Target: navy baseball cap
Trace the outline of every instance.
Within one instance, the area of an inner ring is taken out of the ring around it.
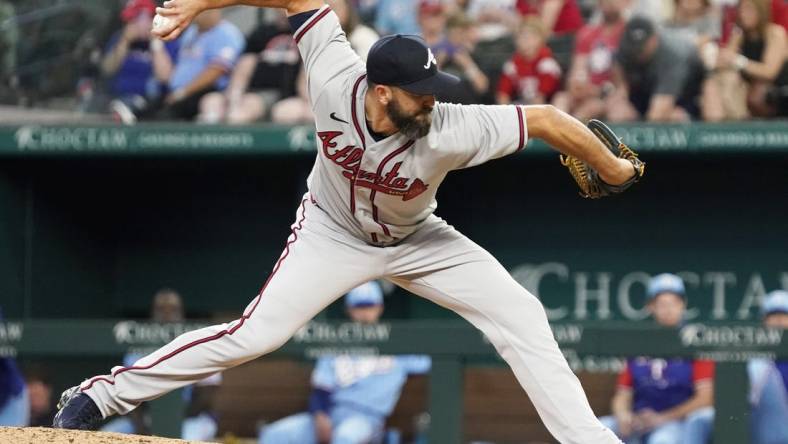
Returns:
[[[619,42],[618,55],[620,61],[629,62],[637,61],[644,48],[645,45],[649,38],[656,33],[656,28],[653,22],[649,18],[642,16],[635,16],[626,23],[625,28]]]
[[[433,95],[459,83],[459,78],[438,70],[436,59],[423,39],[419,36],[398,34],[382,37],[370,48],[366,63],[368,79],[371,83],[389,86],[395,86],[414,94],[421,95]]]
[[[652,300],[662,293],[674,293],[686,299],[686,292],[683,280],[678,275],[667,273],[663,273],[652,278],[649,282],[647,290],[647,296],[649,300]]]
[[[776,290],[767,294],[764,299],[761,308],[762,313],[764,317],[776,313],[784,313],[788,314],[788,291],[780,290]]]
[[[357,308],[383,305],[383,293],[379,284],[375,281],[371,281],[355,288],[348,293],[345,298],[345,304],[347,308]]]

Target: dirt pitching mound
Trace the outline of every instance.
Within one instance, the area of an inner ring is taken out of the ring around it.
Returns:
[[[61,429],[37,428],[0,427],[0,444],[175,444],[198,443],[194,441],[188,441],[148,436],[130,435],[102,432],[65,430]]]

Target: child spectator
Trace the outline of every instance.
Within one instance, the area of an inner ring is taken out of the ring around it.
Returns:
[[[720,49],[717,59],[715,76],[704,84],[703,101],[703,114],[705,119],[711,121],[744,119],[748,115],[759,117],[788,116],[788,93],[782,90],[788,85],[788,38],[783,27],[772,22],[772,7],[768,0],[743,0],[739,3],[737,20],[738,26],[733,32],[726,46]]]
[[[236,26],[222,19],[221,10],[215,9],[202,12],[194,19],[193,23],[181,36],[178,56],[174,61],[164,49],[163,43],[159,40],[152,40],[153,44],[154,60],[154,70],[158,79],[167,82],[170,91],[164,100],[165,107],[160,114],[161,117],[190,120],[198,114],[200,99],[209,92],[224,90],[229,82],[229,76],[244,46],[243,36]]]
[[[498,86],[497,103],[502,104],[514,103],[531,104],[538,104],[547,103],[559,87],[561,78],[561,70],[550,49],[546,44],[547,31],[539,18],[535,16],[530,16],[523,19],[516,36],[516,52],[504,66]]]
[[[625,24],[624,16],[625,0],[600,0],[599,7],[602,23],[586,25],[578,32],[570,69],[566,84],[566,91],[561,91],[555,95],[553,103],[556,107],[573,115],[583,121],[594,118],[606,118],[605,97],[613,87],[611,79],[614,59]]]
[[[488,78],[480,69],[471,55],[475,49],[477,37],[474,23],[470,21],[464,13],[458,11],[448,19],[445,37],[441,42],[431,48],[435,56],[439,69],[454,75],[460,78],[460,83],[440,93],[437,98],[443,102],[466,104],[479,103],[490,87]]]
[[[222,92],[210,92],[203,97],[200,104],[200,114],[197,119],[200,122],[213,124],[223,122],[231,124],[248,124],[262,119],[279,100],[296,95],[296,81],[300,71],[301,59],[284,12],[280,13],[272,23],[261,24],[247,39],[245,52],[239,59],[233,71],[227,88]]]

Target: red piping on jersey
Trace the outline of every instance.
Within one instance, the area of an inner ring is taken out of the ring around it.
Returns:
[[[520,106],[516,106],[518,120],[519,126],[519,135],[520,133],[519,143],[517,151],[521,151],[525,146],[525,132],[523,114],[522,108]]]
[[[303,29],[295,35],[294,39],[297,45],[308,30],[309,31],[313,26],[330,12],[331,8],[330,7],[325,9],[321,12],[315,15],[313,19],[303,27]]]
[[[180,353],[197,345],[215,340],[227,335],[232,335],[243,326],[246,320],[249,319],[257,307],[262,297],[267,286],[271,280],[278,271],[285,258],[289,255],[290,247],[298,238],[298,233],[302,228],[303,223],[305,219],[305,204],[307,200],[305,197],[300,204],[302,214],[298,224],[291,229],[293,239],[288,241],[282,255],[276,263],[272,272],[265,282],[257,296],[253,306],[239,318],[239,322],[231,328],[223,330],[211,336],[196,340],[177,349],[160,358],[151,364],[144,366],[133,366],[121,368],[111,374],[113,378],[120,374],[130,370],[147,370]],[[88,390],[97,382],[102,381],[114,386],[115,382],[102,376],[92,378],[86,387],[81,388],[82,391]]]
[[[353,89],[351,99],[351,113],[354,126],[362,144],[362,148],[365,153],[366,148],[364,132],[362,131],[357,118],[356,106],[358,89],[362,81],[367,77],[365,73],[356,80]],[[353,174],[353,176],[350,182],[350,208],[351,214],[355,214],[355,183],[358,172],[360,168],[363,157],[362,153],[362,159],[359,159],[358,165]]]
[[[392,152],[383,159],[379,165],[377,170],[377,174],[375,182],[379,183],[381,179],[382,171],[386,163],[412,146],[416,142],[410,139],[406,144]],[[386,235],[390,237],[391,235],[387,226],[378,220],[378,209],[374,202],[377,191],[373,189],[371,192],[370,196],[373,212],[373,218],[381,227]]]

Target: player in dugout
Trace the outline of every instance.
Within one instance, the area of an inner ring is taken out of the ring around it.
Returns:
[[[748,364],[748,372],[750,381],[751,425],[751,444],[781,444],[788,443],[788,361],[784,360],[753,359]],[[788,291],[782,290],[774,290],[765,296],[761,305],[764,326],[773,329],[788,329]]]
[[[628,359],[625,369],[620,373],[617,388],[611,403],[612,416],[602,418],[602,422],[618,434],[628,444],[703,444],[709,441],[714,419],[713,394],[714,362],[679,358],[653,358],[640,356]],[[686,292],[683,280],[677,275],[664,273],[652,278],[647,288],[648,308],[656,323],[667,328],[678,328],[683,324],[686,310]]]
[[[314,444],[318,443],[347,444],[360,444],[378,442],[383,438],[385,421],[394,409],[409,375],[428,373],[431,367],[431,358],[422,355],[376,356],[339,355],[335,356],[324,356],[318,359],[312,375],[312,391],[309,401],[309,412],[289,416],[271,424],[261,431],[259,444]],[[364,324],[376,324],[384,311],[383,294],[379,284],[374,280],[349,291],[345,298],[346,311],[351,320]]]
[[[306,69],[308,94],[316,129],[316,159],[287,244],[263,287],[238,320],[186,333],[130,366],[114,368],[110,374],[96,376],[65,392],[54,424],[59,427],[91,429],[100,418],[128,413],[142,403],[177,388],[267,354],[283,345],[302,325],[351,288],[380,277],[461,315],[484,333],[510,367],[535,406],[548,430],[562,443],[617,444],[621,441],[595,417],[580,383],[559,349],[540,301],[520,285],[493,256],[435,214],[439,186],[451,171],[472,167],[523,150],[529,137],[541,139],[565,156],[561,159],[587,198],[622,193],[644,175],[646,165],[603,122],[591,121],[586,125],[549,105],[459,105],[436,102],[435,95],[460,80],[439,70],[433,53],[419,36],[393,35],[381,38],[371,47],[365,64],[352,49],[336,15],[322,0],[169,0],[156,13],[154,34],[165,39],[176,38],[197,15],[208,9],[244,4],[285,9]]]

